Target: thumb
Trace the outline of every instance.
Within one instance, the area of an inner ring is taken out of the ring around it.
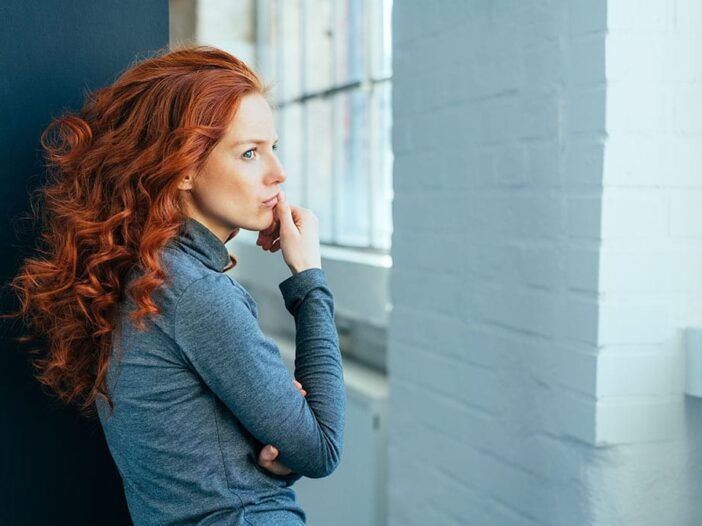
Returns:
[[[277,457],[278,453],[277,449],[274,446],[270,445],[264,448],[264,458],[267,460],[273,460]]]

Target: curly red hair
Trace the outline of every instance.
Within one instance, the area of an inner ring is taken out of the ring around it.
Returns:
[[[224,51],[208,46],[189,46],[174,50],[162,49],[149,58],[133,64],[111,85],[86,94],[86,102],[77,115],[67,112],[52,121],[41,135],[48,177],[31,200],[32,219],[39,222],[41,232],[36,257],[26,257],[10,285],[20,299],[20,310],[2,317],[22,317],[29,331],[45,338],[46,344],[29,352],[44,355],[33,361],[38,381],[52,390],[64,404],[76,404],[84,416],[95,415],[94,401],[104,395],[111,408],[113,404],[105,384],[117,304],[129,293],[138,307],[128,315],[144,331],[143,317],[160,313],[150,294],[166,280],[158,252],[176,235],[187,218],[179,197],[178,182],[188,169],[199,171],[212,148],[220,141],[245,95],[256,93],[266,96],[270,90],[244,62]],[[140,273],[124,291],[126,274],[135,267]],[[34,334],[16,338],[21,342],[34,340]],[[237,263],[232,256],[230,267]]]

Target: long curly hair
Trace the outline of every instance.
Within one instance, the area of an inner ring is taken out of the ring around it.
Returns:
[[[103,395],[112,410],[113,404],[105,382],[116,322],[116,307],[129,293],[137,308],[128,315],[142,331],[145,327],[143,317],[160,313],[150,294],[166,280],[158,251],[178,234],[187,218],[176,185],[188,169],[198,173],[212,148],[220,141],[245,95],[256,93],[266,97],[270,90],[244,62],[220,49],[207,46],[188,46],[173,50],[159,49],[149,58],[137,60],[110,85],[86,94],[84,106],[77,114],[66,112],[52,120],[39,139],[46,159],[47,181],[30,196],[31,218],[40,227],[35,256],[25,258],[18,273],[9,284],[19,299],[20,309],[1,318],[21,318],[30,332],[14,339],[23,343],[43,337],[42,348],[32,349],[35,377],[64,403],[77,405],[82,416],[96,416],[94,401]],[[125,278],[132,269],[140,271],[125,290]],[[232,255],[229,269],[237,263]]]

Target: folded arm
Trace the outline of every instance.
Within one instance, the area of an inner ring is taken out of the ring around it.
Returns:
[[[288,311],[295,317],[296,333],[295,377],[305,388],[307,395],[303,396],[293,384],[275,341],[263,334],[258,323],[255,304],[246,291],[225,275],[209,275],[192,283],[180,298],[176,311],[174,334],[185,358],[252,435],[264,444],[273,444],[281,452],[277,460],[298,474],[314,478],[328,476],[337,466],[341,457],[346,404],[341,359],[333,316],[333,296],[327,285],[322,269],[313,268],[292,276],[279,285]]]

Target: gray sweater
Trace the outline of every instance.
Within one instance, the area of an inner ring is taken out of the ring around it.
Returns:
[[[334,299],[321,268],[311,268],[290,277],[278,285],[288,311],[294,316],[296,329],[295,377],[308,393],[304,398],[294,385],[274,340],[263,334],[258,323],[256,302],[238,282],[222,271],[230,261],[227,248],[210,230],[194,219],[188,219],[183,231],[162,250],[162,259],[168,281],[152,295],[162,314],[146,318],[147,330],[141,333],[126,315],[135,308],[131,297],[120,304],[107,383],[116,408],[112,414],[103,398],[95,402],[106,439],[123,481],[128,507],[135,525],[293,525],[306,523],[306,514],[296,501],[292,484],[302,476],[318,478],[330,475],[339,464],[342,452],[346,405],[341,355],[334,320]],[[278,460],[295,472],[287,476],[274,475],[257,464],[258,453],[265,444],[272,444],[280,450]]]

